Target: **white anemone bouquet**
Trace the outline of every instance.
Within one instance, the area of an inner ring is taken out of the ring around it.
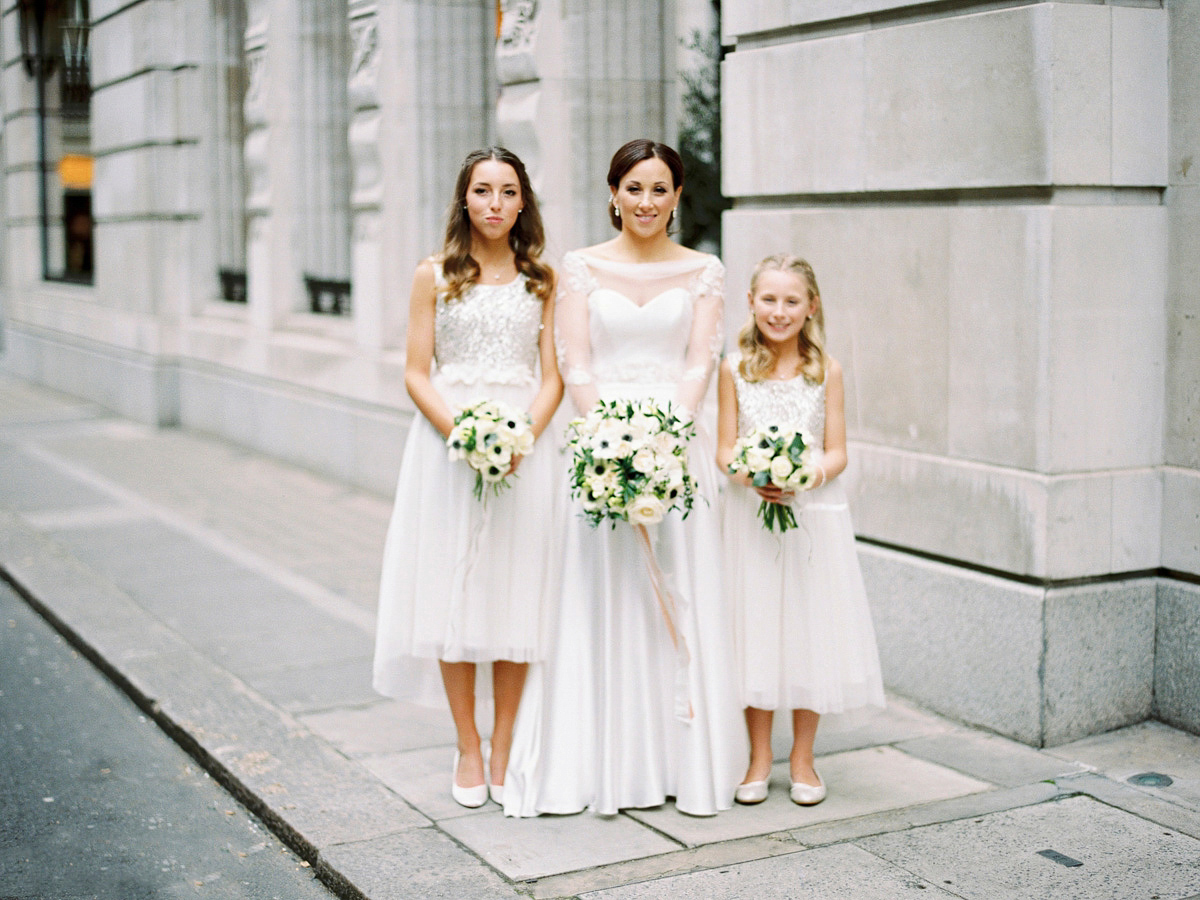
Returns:
[[[507,475],[514,456],[524,456],[533,452],[534,442],[531,418],[527,412],[502,402],[485,400],[464,407],[456,414],[453,427],[446,441],[450,460],[465,460],[476,473],[474,495],[476,499],[483,499],[485,484],[495,495],[508,486]]]
[[[770,484],[784,490],[804,490],[810,486],[815,476],[812,460],[811,437],[802,431],[772,424],[755,430],[737,440],[734,446],[734,456],[728,467],[730,472],[749,476],[754,487],[764,487]],[[789,504],[764,501],[759,506],[758,513],[764,527],[771,531],[785,532],[798,525],[793,510]]]
[[[602,401],[584,417],[573,420],[567,428],[567,442],[574,455],[571,470],[571,496],[582,500],[584,515],[593,527],[606,519],[613,522],[624,520],[636,525],[648,525],[660,522],[670,510],[681,510],[685,519],[692,506],[697,485],[688,468],[687,443],[696,431],[693,424],[678,417],[670,407],[662,408],[652,401]]]

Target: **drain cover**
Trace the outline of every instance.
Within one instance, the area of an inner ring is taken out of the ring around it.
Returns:
[[[1163,774],[1150,772],[1133,775],[1127,779],[1128,783],[1139,786],[1156,787],[1165,787],[1169,786],[1173,783],[1173,779],[1169,776]]]

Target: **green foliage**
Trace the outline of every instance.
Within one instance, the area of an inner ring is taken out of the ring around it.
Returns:
[[[686,187],[681,202],[681,243],[686,246],[718,253],[721,249],[721,213],[732,205],[721,193],[720,61],[722,52],[719,27],[720,3],[714,2],[717,24],[707,35],[694,29],[684,45],[704,58],[697,70],[679,73],[684,86],[678,148],[684,165]]]

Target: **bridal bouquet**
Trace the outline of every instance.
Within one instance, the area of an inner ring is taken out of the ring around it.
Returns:
[[[604,520],[626,520],[638,526],[658,523],[673,509],[681,510],[685,519],[692,506],[697,484],[688,469],[687,442],[694,434],[694,424],[679,418],[669,407],[663,408],[651,401],[600,401],[587,416],[573,420],[567,428],[567,442],[574,455],[571,470],[571,492],[573,497],[582,499],[585,516],[594,527]]]
[[[476,473],[474,495],[476,499],[482,500],[486,484],[495,495],[508,486],[507,476],[514,455],[529,455],[535,446],[531,419],[527,412],[498,401],[483,400],[462,408],[455,417],[454,426],[446,440],[450,460],[465,460]]]
[[[769,424],[738,439],[734,446],[734,457],[728,467],[731,473],[748,475],[755,487],[764,487],[771,484],[783,490],[803,490],[809,486],[815,475],[811,461],[811,437],[801,431]],[[764,501],[759,505],[758,514],[767,530],[785,532],[798,524],[791,505]]]

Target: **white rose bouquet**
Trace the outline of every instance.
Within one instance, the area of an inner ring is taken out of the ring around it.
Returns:
[[[582,499],[585,516],[594,527],[604,520],[625,520],[635,525],[647,525],[660,522],[670,510],[681,510],[685,519],[692,506],[696,485],[688,469],[687,442],[694,434],[694,424],[679,418],[670,407],[663,409],[652,401],[600,401],[585,417],[572,420],[567,429],[567,443],[573,454],[571,473],[571,492],[573,497]]]
[[[454,426],[446,440],[449,458],[453,460],[465,460],[477,474],[473,493],[476,499],[483,500],[485,484],[495,495],[508,486],[507,475],[514,456],[524,456],[533,452],[534,442],[531,419],[527,412],[498,401],[483,400],[462,408],[455,416]]]
[[[728,467],[731,473],[748,475],[754,487],[764,487],[770,484],[782,490],[804,490],[810,486],[815,476],[812,462],[811,437],[801,431],[772,424],[754,431],[738,439],[734,446],[734,456]],[[763,500],[757,512],[765,528],[771,531],[785,532],[798,525],[793,510],[789,504],[771,502]]]

